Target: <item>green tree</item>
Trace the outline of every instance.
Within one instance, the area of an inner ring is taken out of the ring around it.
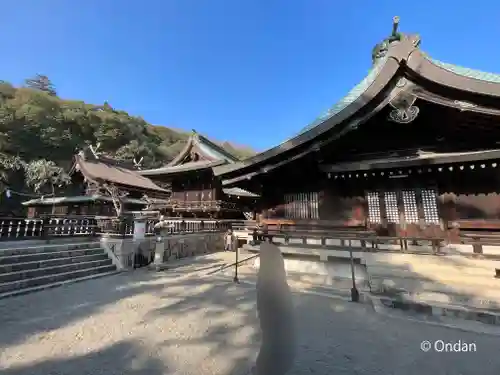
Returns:
[[[8,183],[11,175],[16,172],[23,169],[25,165],[24,161],[20,158],[16,156],[11,156],[4,153],[0,151],[0,191],[3,191]]]
[[[51,194],[54,198],[55,194],[55,187],[61,187],[70,184],[71,180],[68,174],[64,170],[64,169],[58,166],[52,161],[42,159],[40,160],[32,161],[25,166],[25,181],[28,186],[32,187],[35,192],[42,193],[45,189],[50,188]],[[55,207],[53,204],[52,213],[55,213]]]
[[[25,86],[29,88],[46,92],[53,96],[57,96],[56,91],[54,85],[46,75],[38,74],[35,77],[31,78],[25,80]]]
[[[162,126],[153,126],[142,118],[114,108],[108,103],[95,105],[76,100],[65,100],[56,96],[54,86],[46,76],[39,75],[26,81],[26,87],[15,87],[6,81],[0,81],[0,154],[0,182],[9,184],[13,190],[24,190],[26,173],[22,173],[22,165],[30,165],[29,171],[33,171],[34,161],[42,159],[53,162],[55,166],[63,167],[68,170],[75,154],[89,145],[101,144],[100,150],[103,154],[131,162],[143,158],[142,169],[158,167],[173,159],[184,146],[190,134]],[[37,184],[31,180],[28,184],[34,190]],[[48,190],[49,184],[38,188]]]

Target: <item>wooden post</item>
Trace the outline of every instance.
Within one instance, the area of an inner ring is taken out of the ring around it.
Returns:
[[[46,217],[45,216],[42,220],[41,237],[46,240],[49,238],[50,234],[50,218]]]

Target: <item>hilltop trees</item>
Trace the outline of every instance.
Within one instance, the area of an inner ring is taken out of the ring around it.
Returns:
[[[56,96],[56,92],[54,86],[48,77],[44,75],[38,74],[35,77],[28,79],[25,80],[25,83],[26,87],[31,88],[37,90],[43,91],[49,94],[49,95]]]
[[[66,165],[77,151],[87,145],[101,143],[101,151],[112,156],[118,156],[122,158],[144,157],[144,164],[148,167],[156,166],[170,157],[160,152],[159,147],[163,140],[149,130],[150,125],[142,119],[112,108],[109,104],[101,105],[92,105],[81,101],[61,99],[55,95],[54,87],[46,77],[38,76],[34,79],[27,80],[26,87],[16,88],[5,82],[0,83],[0,139],[4,145],[0,150],[7,155],[17,156],[27,163],[33,160],[44,159],[53,161],[57,164]]]
[[[100,151],[110,156],[125,160],[142,159],[142,168],[151,168],[158,167],[172,159],[184,145],[188,137],[187,133],[178,132],[165,127],[153,126],[140,117],[130,115],[126,112],[113,108],[109,103],[91,104],[76,100],[66,100],[57,96],[54,85],[47,76],[40,74],[26,80],[24,87],[15,87],[8,82],[0,80],[0,194],[3,190],[2,184],[20,191],[26,190],[26,182],[33,191],[55,184],[54,176],[64,176],[63,172],[69,170],[74,154],[86,146],[100,143]]]

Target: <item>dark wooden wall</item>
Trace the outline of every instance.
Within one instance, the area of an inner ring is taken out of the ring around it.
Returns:
[[[211,171],[204,171],[195,173],[176,176],[176,177],[172,179],[172,193],[171,198],[178,201],[195,202],[214,201],[220,199],[221,195],[221,190],[220,183],[216,180],[215,180]]]

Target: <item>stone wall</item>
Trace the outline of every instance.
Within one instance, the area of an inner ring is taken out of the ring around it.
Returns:
[[[140,254],[147,259],[151,259],[154,253],[154,262],[156,266],[174,260],[204,254],[211,253],[223,250],[223,233],[194,233],[192,234],[181,234],[162,237],[162,241],[158,242],[156,237],[149,237],[137,240],[130,238],[123,239],[103,236],[101,239],[101,245],[113,260],[114,264],[121,270],[134,269],[136,258],[135,254]]]

